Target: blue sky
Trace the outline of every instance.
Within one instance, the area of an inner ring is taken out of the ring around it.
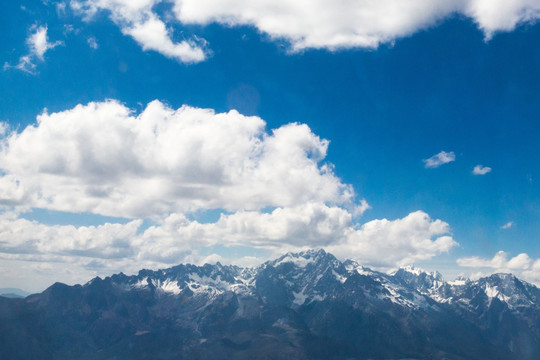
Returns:
[[[142,267],[158,268],[185,262],[218,261],[251,265],[283,252],[321,246],[342,258],[353,257],[369,266],[385,270],[408,264],[441,270],[448,278],[461,274],[476,276],[496,271],[513,272],[532,282],[540,283],[540,166],[539,162],[540,30],[540,6],[534,1],[516,1],[503,6],[481,0],[455,2],[412,0],[399,7],[391,0],[369,5],[363,2],[303,3],[256,1],[247,6],[240,1],[140,0],[34,1],[3,2],[1,6],[0,122],[3,135],[0,159],[0,270],[3,274],[0,286],[40,290],[57,280],[72,283],[120,271],[133,272]]]

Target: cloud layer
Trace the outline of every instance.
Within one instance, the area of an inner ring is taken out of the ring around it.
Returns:
[[[373,220],[357,228],[352,221],[352,214],[341,208],[311,203],[291,208],[278,208],[270,213],[243,211],[221,216],[215,223],[201,223],[189,219],[183,214],[173,214],[144,230],[140,219],[123,224],[107,224],[96,226],[47,225],[21,218],[12,213],[4,213],[0,218],[0,269],[10,262],[26,262],[27,266],[17,266],[28,280],[40,274],[44,267],[53,273],[43,287],[52,281],[87,281],[90,277],[121,271],[127,272],[136,271],[142,267],[159,268],[186,262],[199,263],[218,260],[227,263],[254,265],[286,251],[297,251],[308,248],[322,247],[343,259],[353,258],[360,261],[365,265],[375,267],[383,270],[428,259],[450,250],[458,244],[450,237],[448,224],[440,220],[433,220],[425,213],[418,211],[396,220]],[[211,253],[203,249],[211,249],[216,246],[235,248],[251,248],[264,249],[266,255],[258,258]],[[61,263],[72,271],[72,279],[63,273]],[[42,265],[39,269],[27,264],[38,263]]]
[[[540,259],[531,259],[528,254],[524,253],[519,254],[509,259],[507,253],[503,251],[498,251],[491,260],[475,256],[461,258],[457,260],[458,265],[463,267],[474,268],[490,273],[494,272],[501,273],[511,273],[533,283],[540,284]],[[479,275],[484,275],[482,271]]]
[[[329,142],[316,136],[305,124],[291,123],[267,132],[262,118],[244,116],[235,111],[216,113],[212,110],[185,106],[173,109],[158,101],[151,102],[139,115],[113,100],[82,105],[60,112],[38,116],[37,123],[18,132],[1,125],[3,137],[0,143],[0,202],[5,210],[0,216],[0,257],[3,263],[27,261],[50,265],[50,271],[57,271],[61,262],[89,276],[145,266],[156,268],[186,262],[200,262],[206,259],[252,263],[265,259],[243,258],[212,253],[214,247],[260,249],[268,256],[320,246],[343,258],[354,258],[374,267],[388,268],[428,259],[450,250],[458,244],[452,239],[448,224],[421,211],[414,212],[401,219],[371,221],[359,227],[356,218],[370,207],[365,200],[356,200],[352,186],[344,183],[334,174],[332,165],[324,162]],[[87,212],[101,215],[128,218],[127,222],[94,226],[48,225],[25,219],[20,215],[33,208],[38,208],[75,213]],[[193,220],[210,209],[222,213],[217,221],[207,223]],[[143,225],[143,218],[152,218],[152,226]],[[30,267],[24,271],[43,271]]]
[[[344,48],[374,48],[384,43],[389,43],[434,25],[448,17],[458,14],[472,19],[484,33],[487,40],[497,32],[514,30],[519,24],[536,21],[540,16],[540,4],[534,0],[517,0],[513,1],[495,0],[411,0],[407,1],[393,0],[366,1],[362,0],[313,1],[261,0],[244,1],[236,0],[170,0],[173,5],[172,11],[167,11],[159,17],[153,7],[162,0],[142,0],[138,1],[122,0],[72,0],[72,7],[89,16],[100,10],[108,10],[115,23],[119,25],[123,33],[131,36],[146,50],[153,50],[184,62],[195,62],[205,60],[204,47],[193,40],[185,40],[175,44],[172,40],[173,35],[166,25],[172,25],[174,18],[184,24],[206,25],[212,23],[218,23],[227,26],[251,26],[274,39],[283,39],[290,43],[292,52],[312,48],[321,48],[333,50]]]

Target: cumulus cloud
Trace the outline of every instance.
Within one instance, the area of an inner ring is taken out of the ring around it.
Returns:
[[[442,253],[447,252],[458,244],[451,236],[449,223],[439,220],[432,220],[429,215],[422,211],[416,211],[403,218],[391,221],[386,219],[371,221],[354,230],[350,229],[346,237],[340,242],[328,247],[329,251],[343,258],[354,258],[369,266],[378,267],[391,267],[409,265],[422,260],[426,260]]]
[[[13,66],[7,63],[4,64],[4,69],[15,68],[28,73],[33,73],[36,67],[35,60],[43,61],[45,53],[49,50],[63,44],[62,41],[49,42],[47,33],[48,29],[47,26],[41,26],[33,25],[30,29],[30,33],[26,40],[26,43],[29,49],[29,54],[21,56],[18,64]]]
[[[457,261],[458,266],[480,269],[484,270],[480,274],[485,275],[489,273],[511,273],[533,283],[540,284],[540,259],[531,259],[528,254],[524,253],[519,254],[512,258],[508,259],[508,253],[499,250],[491,259],[482,258],[477,256],[460,258]]]
[[[70,4],[73,9],[89,18],[93,16],[97,11],[103,10],[108,11],[112,19],[120,28],[123,34],[131,36],[145,51],[151,50],[184,63],[195,63],[205,60],[206,56],[204,49],[204,42],[195,38],[178,42],[173,42],[173,32],[158,16],[152,9],[161,0],[141,0],[137,1],[127,0],[93,0],[81,1],[73,0]]]
[[[310,202],[330,203],[354,207],[354,190],[350,185],[344,184],[333,173],[331,164],[323,163],[329,142],[318,137],[304,124],[287,124],[267,134],[263,119],[244,116],[235,111],[219,114],[211,110],[183,106],[175,111],[158,101],[151,102],[141,114],[135,115],[116,100],[77,106],[73,109],[51,114],[44,113],[38,117],[37,125],[29,126],[19,133],[12,132],[2,140],[0,154],[0,168],[4,174],[0,179],[0,201],[3,205],[34,207],[71,212],[88,212],[104,215],[132,218],[161,216],[176,212],[183,213],[204,209],[255,210],[267,207],[289,207]]]
[[[519,24],[526,23],[532,23],[536,21],[540,18],[540,3],[535,0],[517,0],[513,1],[497,0],[468,0],[464,12],[464,13],[474,19],[474,20],[483,31],[488,41],[496,32],[505,31],[511,31],[516,28]]]
[[[476,165],[473,170],[473,174],[476,175],[484,175],[492,171],[493,170],[489,167],[480,165]]]
[[[499,228],[503,229],[511,229],[509,228],[513,227],[514,223],[511,221],[506,223]]]
[[[330,3],[320,0],[305,2],[278,1],[262,0],[246,2],[235,0],[201,2],[192,0],[177,0],[175,4],[175,13],[178,19],[185,23],[205,24],[215,22],[227,25],[251,25],[274,38],[282,38],[291,42],[293,50],[300,50],[306,48],[325,48],[334,49],[352,47],[376,47],[381,43],[390,42],[397,38],[409,35],[418,29],[431,25],[440,19],[457,10],[456,4],[442,1],[431,2],[425,1],[410,1],[406,2],[391,0],[373,2],[340,0]]]
[[[322,0],[304,1],[272,0],[254,0],[250,1],[230,0],[169,0],[174,4],[172,12],[166,11],[164,18],[175,18],[183,24],[207,25],[211,23],[217,23],[227,26],[251,26],[274,39],[283,39],[289,42],[293,51],[299,51],[310,48],[323,48],[333,50],[344,48],[375,48],[383,43],[390,43],[436,24],[448,17],[458,14],[472,19],[485,34],[487,40],[497,32],[512,30],[523,23],[536,21],[540,16],[540,4],[535,0],[518,0],[514,1],[496,0],[411,0],[407,1],[393,0],[366,1],[358,0],[339,0],[330,2]],[[160,52],[170,57],[176,57],[171,50],[170,35],[165,30],[165,23],[158,19],[153,7],[164,0],[72,0],[72,6],[89,16],[99,10],[109,10],[112,18],[121,28],[124,33],[133,36],[143,47]],[[201,61],[205,56],[196,45],[188,43],[186,46],[189,62]]]
[[[455,161],[455,156],[454,152],[449,152],[441,151],[441,152],[427,159],[423,160],[425,164],[425,168],[436,168],[447,163]]]

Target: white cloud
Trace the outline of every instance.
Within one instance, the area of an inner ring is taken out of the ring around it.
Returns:
[[[460,258],[457,260],[457,264],[463,267],[476,268],[486,270],[479,273],[484,276],[490,273],[512,273],[517,276],[533,283],[540,284],[540,259],[532,260],[527,253],[523,253],[519,254],[512,258],[508,259],[508,254],[503,251],[499,251],[490,259],[482,258],[477,256]]]
[[[48,42],[47,30],[47,26],[40,26],[38,27],[34,27],[34,30],[27,40],[27,43],[29,47],[31,54],[42,60],[44,56],[45,52],[55,47],[63,44],[60,40],[53,43]]]
[[[194,39],[175,42],[172,39],[173,35],[171,29],[168,29],[166,24],[152,10],[153,6],[161,1],[159,0],[92,0],[82,1],[72,0],[70,4],[73,9],[83,14],[88,18],[92,17],[97,11],[104,10],[109,11],[111,18],[121,29],[122,33],[131,36],[145,51],[151,50],[184,63],[195,63],[205,60],[206,56],[204,49],[204,41]]]
[[[367,265],[375,267],[391,267],[409,265],[422,260],[426,260],[442,253],[447,252],[457,245],[450,234],[450,225],[440,220],[432,220],[426,212],[416,211],[403,218],[391,221],[386,219],[371,221],[363,225],[357,230],[351,230],[343,241],[328,247],[329,251],[343,258],[354,258]]]
[[[59,273],[62,263],[73,270],[78,269],[77,282],[84,273],[88,276],[106,275],[116,271],[136,271],[142,266],[156,268],[169,266],[184,262],[199,263],[218,261],[252,266],[285,251],[297,251],[308,248],[322,247],[342,258],[354,258],[366,265],[384,269],[428,259],[450,250],[458,244],[449,236],[449,225],[441,220],[433,220],[426,214],[420,211],[412,213],[402,219],[370,221],[357,229],[352,222],[352,215],[344,209],[315,203],[310,203],[292,208],[278,208],[270,213],[243,211],[221,216],[217,222],[204,224],[191,220],[181,214],[172,214],[157,224],[142,231],[140,219],[123,224],[106,224],[99,226],[77,227],[66,225],[47,225],[19,218],[16,214],[6,213],[0,217],[0,265],[9,261],[24,262],[38,262],[50,268],[50,282],[65,278],[65,274]],[[266,249],[266,256],[259,257],[224,254],[202,255],[201,249],[217,246]]]
[[[144,22],[136,22],[130,27],[123,28],[123,32],[131,36],[142,46],[143,50],[151,50],[156,51],[168,57],[177,59],[185,63],[193,63],[205,60],[206,56],[202,48],[193,41],[183,41],[179,43],[173,43],[170,37],[169,32],[166,28],[164,23],[151,13]]]
[[[510,221],[511,222],[508,222],[500,227],[502,229],[508,229],[512,227],[513,227],[514,223]]]
[[[424,212],[418,211],[396,220],[373,220],[358,228],[354,219],[370,207],[365,200],[356,201],[353,187],[344,183],[332,172],[333,166],[324,162],[329,142],[314,135],[306,124],[292,123],[267,133],[263,119],[244,116],[235,111],[217,114],[211,110],[184,106],[175,110],[158,101],[152,102],[138,115],[115,100],[81,105],[66,111],[38,116],[37,123],[18,132],[6,130],[0,145],[0,203],[17,211],[0,216],[0,262],[37,262],[50,265],[50,269],[26,269],[43,275],[45,270],[53,278],[63,262],[85,274],[102,274],[145,266],[155,268],[186,262],[199,263],[205,260],[241,261],[247,265],[262,261],[264,257],[236,257],[219,253],[220,258],[201,251],[215,247],[263,249],[268,255],[314,247],[322,247],[342,258],[355,258],[370,266],[388,268],[428,259],[450,250],[458,244],[451,238],[449,225],[441,220],[433,220]],[[135,219],[125,224],[108,224],[84,227],[46,225],[24,219],[16,215],[32,208],[40,208],[77,213],[84,212]],[[190,215],[213,209],[226,210],[215,223],[202,223],[190,219]],[[152,218],[156,224],[144,229],[141,218]]]
[[[134,220],[126,224],[106,224],[99,226],[79,227],[69,226],[50,226],[4,214],[0,219],[0,252],[8,254],[23,254],[35,256],[45,255],[50,256],[79,256],[105,259],[112,258],[123,258],[130,255],[130,244],[142,222],[138,220]]]
[[[6,135],[8,133],[10,128],[9,123],[5,122],[0,122],[0,137],[2,137]]]
[[[485,166],[480,165],[476,165],[473,170],[473,174],[476,175],[484,175],[492,171],[492,168]]]
[[[88,45],[93,49],[95,50],[99,48],[99,45],[96,38],[94,37],[89,37],[87,40]]]
[[[505,31],[511,31],[517,27],[520,23],[534,22],[540,18],[540,3],[536,0],[515,0],[511,1],[501,0],[468,0],[466,6],[464,13],[474,19],[474,20],[483,31],[488,41],[496,32]]]
[[[283,39],[290,42],[293,52],[311,48],[323,48],[333,50],[343,48],[375,48],[383,43],[390,43],[436,24],[449,17],[457,14],[471,18],[485,34],[487,40],[497,32],[511,30],[523,23],[536,21],[540,16],[540,5],[537,0],[450,0],[381,0],[377,1],[349,0],[338,0],[330,2],[322,0],[253,0],[249,1],[233,0],[170,0],[174,5],[172,14],[166,12],[164,19],[175,18],[183,24],[207,25],[211,23],[217,23],[227,26],[252,26],[274,39]],[[109,10],[112,18],[122,29],[124,33],[133,36],[144,48],[155,50],[172,57],[170,35],[164,31],[166,26],[153,11],[153,6],[163,0],[89,0],[71,1],[72,7],[90,16],[98,10]],[[190,55],[192,62],[204,60],[204,53],[197,51],[197,56]],[[196,45],[188,43],[184,46],[192,52],[198,49]],[[169,24],[175,23],[170,19]]]
[[[436,256],[449,251],[458,244],[451,238],[449,225],[441,220],[432,220],[426,213],[419,211],[412,213],[401,219],[391,220],[373,220],[357,228],[352,219],[352,214],[342,208],[316,203],[310,203],[290,208],[278,208],[270,213],[264,213],[253,211],[242,211],[227,215],[222,215],[217,222],[203,224],[189,220],[182,214],[173,214],[158,225],[150,227],[133,242],[140,251],[140,260],[173,263],[188,249],[219,245],[229,247],[251,247],[268,250],[277,255],[287,251],[297,251],[308,248],[321,247],[343,259],[353,258],[368,266],[389,268],[413,263],[417,261],[430,259]]]
[[[0,153],[0,169],[6,174],[0,178],[0,203],[72,212],[90,212],[103,215],[127,217],[131,218],[161,216],[174,212],[183,213],[202,209],[255,210],[270,206],[289,207],[310,202],[332,203],[347,206],[353,206],[354,191],[350,185],[343,184],[333,173],[332,166],[323,163],[329,142],[318,137],[305,124],[287,124],[269,134],[265,132],[265,122],[257,117],[246,117],[235,111],[219,114],[207,109],[199,109],[186,106],[174,110],[157,101],[151,102],[140,115],[136,116],[127,108],[115,101],[78,105],[73,109],[57,113],[39,115],[37,124],[3,138]]]
[[[62,2],[57,2],[55,5],[57,14],[60,15],[65,15],[66,11],[66,3]]]
[[[264,213],[253,211],[243,211],[228,215],[222,215],[217,222],[204,224],[189,220],[182,214],[173,214],[158,225],[149,228],[133,242],[140,251],[139,255],[141,260],[173,263],[188,249],[218,245],[230,247],[251,247],[268,250],[275,254],[281,254],[286,251],[297,251],[308,248],[321,247],[344,259],[353,258],[373,267],[392,267],[414,263],[416,261],[429,259],[442,253],[447,252],[457,245],[450,235],[449,225],[441,220],[432,220],[426,213],[419,211],[409,214],[404,218],[391,221],[386,219],[370,221],[357,229],[349,212],[339,207],[331,207],[316,203],[310,203],[292,208],[278,208],[270,213]]]
[[[217,222],[204,224],[188,220],[183,214],[173,214],[156,226],[150,227],[136,240],[143,258],[158,261],[171,261],[187,247],[223,245],[224,246],[245,246],[273,250],[279,253],[290,250],[308,247],[322,247],[344,240],[352,230],[352,217],[350,213],[339,207],[331,207],[318,203],[308,203],[299,206],[288,208],[278,208],[269,213],[263,213],[256,211],[241,211],[227,215],[222,215]]]
[[[21,56],[18,64],[13,66],[7,63],[4,64],[4,70],[11,68],[15,68],[28,73],[33,74],[36,67],[35,60],[43,61],[45,53],[49,50],[63,44],[62,41],[49,42],[47,31],[47,26],[37,26],[35,25],[30,28],[31,34],[26,38],[26,43],[29,49],[29,54]]]
[[[19,62],[17,65],[13,66],[7,63],[4,64],[4,70],[11,68],[15,68],[22,71],[26,72],[30,74],[34,74],[34,71],[36,67],[30,55],[24,55],[19,58]]]
[[[465,267],[469,267],[480,268],[484,267],[496,269],[504,269],[508,268],[508,264],[507,255],[504,251],[500,251],[491,259],[486,259],[478,257],[477,256],[461,258],[457,260],[458,265]],[[525,254],[519,254],[522,255],[527,255]]]
[[[509,1],[499,0],[459,0],[455,1],[435,0],[412,0],[408,1],[392,0],[368,1],[354,1],[338,0],[330,3],[322,0],[309,1],[261,0],[246,2],[238,0],[175,0],[175,12],[178,19],[185,23],[206,24],[212,22],[216,22],[228,25],[251,25],[275,38],[283,38],[290,41],[294,50],[309,48],[324,48],[335,49],[340,48],[363,47],[373,48],[382,43],[388,43],[434,25],[439,21],[456,13],[471,17],[485,33],[487,38],[497,31],[512,31],[519,23],[534,21],[540,17],[540,4],[534,0]]]
[[[375,48],[381,43],[386,43],[411,34],[434,23],[457,10],[459,2],[414,0],[405,2],[397,0],[367,1],[350,1],[342,0],[327,2],[322,0],[308,1],[261,0],[246,2],[235,0],[211,0],[203,2],[192,0],[175,0],[175,13],[178,19],[185,23],[207,24],[213,22],[229,25],[251,25],[274,38],[282,38],[291,42],[293,50],[299,50],[307,48],[327,48],[332,49],[356,47]]]
[[[449,152],[441,151],[441,152],[427,159],[423,160],[426,168],[436,168],[447,163],[455,161],[455,156],[454,152]]]

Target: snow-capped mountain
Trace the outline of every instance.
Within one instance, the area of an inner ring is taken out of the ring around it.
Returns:
[[[463,279],[447,283],[439,273],[408,267],[386,274],[369,269],[352,260],[342,262],[322,249],[297,253],[289,253],[254,268],[217,265],[181,265],[157,271],[143,270],[132,276],[118,274],[104,279],[96,278],[83,285],[69,286],[57,283],[42,293],[19,299],[0,298],[0,359],[65,359],[69,358],[94,359],[122,358],[137,359],[175,359],[182,358],[219,359],[244,358],[347,359],[540,359],[540,289],[509,274],[499,274],[473,281]]]

